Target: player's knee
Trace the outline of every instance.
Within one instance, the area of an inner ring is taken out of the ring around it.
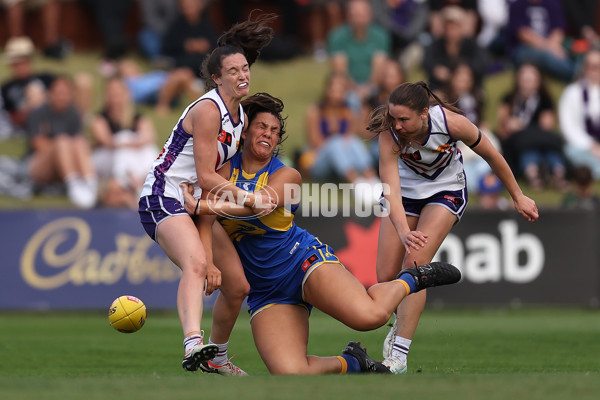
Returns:
[[[281,365],[274,367],[269,368],[271,375],[304,375],[309,374],[305,365],[291,365],[287,364],[285,365]]]
[[[360,318],[357,320],[352,328],[361,331],[368,331],[376,329],[384,325],[388,321],[390,317],[390,313],[382,309],[376,308],[366,310],[360,314]]]
[[[186,264],[182,266],[183,274],[191,278],[203,280],[206,279],[207,265],[206,260],[202,260],[197,258],[191,258]]]
[[[244,299],[247,297],[250,291],[250,286],[248,282],[244,280],[239,286],[237,291],[236,295],[243,300]]]
[[[241,304],[248,295],[250,290],[250,286],[244,278],[243,280],[233,281],[235,282],[224,280],[223,284],[221,288],[222,291],[226,296],[228,300],[240,302]]]

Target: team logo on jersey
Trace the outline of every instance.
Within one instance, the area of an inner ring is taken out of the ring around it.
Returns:
[[[314,253],[304,261],[301,267],[304,272],[306,272],[312,264],[314,264],[318,259],[318,257],[316,253]]]
[[[447,151],[451,146],[452,145],[448,143],[438,146],[438,148],[434,151],[442,153],[447,152]]]
[[[421,154],[419,150],[416,151],[412,153],[405,153],[401,155],[401,158],[405,160],[409,160],[418,161],[422,159]]]
[[[224,131],[226,130],[221,130],[221,131],[218,136],[217,140],[222,143],[228,146],[232,146],[233,136],[231,133]]]

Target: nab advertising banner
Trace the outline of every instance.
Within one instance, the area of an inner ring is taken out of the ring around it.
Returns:
[[[143,230],[135,212],[102,209],[89,211],[24,210],[20,211],[0,211],[0,310],[29,309],[36,310],[105,308],[118,296],[127,294],[139,297],[151,308],[174,308],[180,272]],[[568,212],[543,210],[539,222],[529,223],[513,212],[489,212],[470,210],[443,243],[435,258],[453,263],[462,270],[463,280],[457,285],[431,289],[428,293],[428,305],[573,305],[598,307],[599,303],[600,282],[599,215],[592,212]],[[375,217],[297,217],[297,223],[330,245],[343,263],[367,287],[377,282],[375,269],[380,220]],[[207,306],[212,307],[214,296],[204,298]]]
[[[600,214],[583,211],[542,210],[540,218],[536,223],[528,222],[514,211],[504,212],[492,212],[481,210],[469,210],[444,241],[434,260],[448,261],[461,270],[464,279],[457,285],[435,288],[428,291],[428,305],[510,305],[531,304],[599,306],[600,278]],[[368,286],[376,282],[375,266],[379,225],[379,219],[354,218],[326,219],[306,218],[297,222],[312,232],[319,232],[321,240],[331,245],[349,270]]]

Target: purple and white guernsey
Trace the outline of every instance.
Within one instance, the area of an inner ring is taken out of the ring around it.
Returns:
[[[245,122],[243,107],[239,105],[239,120],[235,123],[217,89],[213,89],[189,105],[182,114],[165,144],[159,157],[155,160],[143,186],[141,197],[152,195],[175,198],[183,205],[183,196],[180,184],[185,182],[193,184],[195,190],[194,197],[199,198],[201,194],[196,171],[193,149],[193,136],[184,130],[182,123],[191,108],[201,101],[213,101],[219,109],[221,117],[221,125],[217,139],[216,148],[218,152],[215,170],[219,170],[237,151]]]
[[[462,155],[457,146],[457,141],[451,137],[448,128],[445,113],[441,106],[437,105],[429,107],[429,135],[422,144],[410,142],[406,148],[402,151],[399,157],[399,173],[401,182],[402,196],[414,199],[424,199],[443,191],[457,191],[466,188],[466,183],[463,168]],[[390,129],[393,139],[398,142],[395,132]]]

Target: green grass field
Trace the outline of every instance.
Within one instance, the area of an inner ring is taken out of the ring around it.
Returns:
[[[0,398],[4,400],[21,399],[237,399],[241,400],[260,399],[417,399],[597,399],[600,392],[600,314],[596,311],[573,309],[546,309],[542,310],[426,310],[411,349],[408,376],[353,375],[341,376],[297,376],[275,377],[269,375],[253,344],[247,315],[244,311],[238,321],[230,343],[230,355],[237,354],[235,362],[252,376],[244,378],[227,378],[216,375],[184,372],[180,365],[182,351],[180,326],[175,312],[149,312],[147,323],[142,330],[134,334],[120,334],[108,325],[105,313],[0,313]],[[355,332],[316,310],[311,317],[310,353],[318,355],[338,355],[349,340],[360,340],[375,358],[380,358],[381,343],[389,328],[384,327],[372,332]],[[204,324],[207,333],[210,328],[210,316],[206,315]]]

